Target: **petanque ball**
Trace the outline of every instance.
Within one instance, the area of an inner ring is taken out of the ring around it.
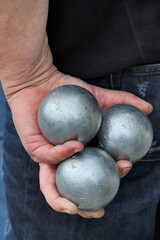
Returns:
[[[98,131],[101,124],[102,115],[97,101],[95,97],[91,93],[85,89],[79,86],[73,85],[65,85],[57,88],[53,90],[45,97],[40,106],[38,113],[38,121],[39,127],[42,133],[46,139],[50,142],[55,145],[62,144],[70,140],[77,140],[85,144],[94,138]]]
[[[97,135],[98,141],[98,146],[104,150],[112,156],[116,160],[120,160],[125,159],[129,160],[133,163],[141,159],[149,150],[151,146],[153,138],[153,132],[152,125],[149,119],[142,111],[135,107],[130,105],[124,104],[118,104],[108,108],[105,112],[102,119],[102,123],[99,131]]]
[[[119,186],[120,181],[119,172],[115,162],[111,156],[104,151],[100,149],[93,147],[86,147],[83,151],[67,159],[59,164],[57,169],[56,176],[56,182],[57,188],[61,196],[66,198],[71,201],[77,205],[79,210],[87,211],[96,210],[104,207],[111,202],[117,193]]]

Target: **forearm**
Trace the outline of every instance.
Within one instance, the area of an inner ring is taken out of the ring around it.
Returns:
[[[12,0],[5,0],[7,1],[0,0],[0,78],[4,86],[10,84],[14,84],[14,80],[18,85],[18,79],[22,79],[29,75],[33,76],[43,63],[43,59],[49,54],[46,32],[46,25],[48,13],[48,0],[30,0],[26,1],[18,0],[10,1]]]

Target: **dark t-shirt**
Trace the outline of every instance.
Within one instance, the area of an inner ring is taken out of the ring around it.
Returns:
[[[85,80],[104,76],[108,74],[123,70],[130,67],[143,64],[160,62],[160,0],[84,0],[56,0],[50,2],[48,24],[48,29],[49,43],[54,59],[54,63],[63,73],[68,73],[74,76],[80,77]]]

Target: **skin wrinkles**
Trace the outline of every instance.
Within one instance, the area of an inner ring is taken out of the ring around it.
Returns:
[[[56,168],[56,164],[75,153],[83,150],[84,146],[82,143],[75,141],[70,141],[58,146],[54,146],[45,140],[40,131],[37,122],[37,114],[40,104],[45,96],[52,90],[59,86],[69,84],[73,84],[81,86],[90,91],[96,98],[101,109],[103,109],[117,103],[127,103],[138,107],[143,111],[148,114],[152,111],[152,106],[143,100],[127,92],[114,91],[87,84],[83,80],[61,73],[53,63],[54,56],[52,56],[50,49],[48,45],[48,40],[46,32],[46,26],[48,14],[48,1],[44,0],[27,1],[17,0],[13,1],[9,0],[0,0],[0,77],[5,95],[11,109],[14,123],[18,134],[24,147],[33,160],[40,165],[40,183],[41,189],[49,205],[57,211],[64,211],[68,213],[82,215],[80,216],[89,218],[94,217],[102,217],[104,214],[104,208],[94,212],[85,212],[79,211],[75,205],[66,199],[61,198],[54,183]],[[122,169],[132,167],[129,161],[122,161],[117,163],[121,173]],[[128,169],[123,175],[128,172]]]

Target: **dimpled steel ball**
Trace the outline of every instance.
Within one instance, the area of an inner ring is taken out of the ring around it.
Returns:
[[[58,166],[56,174],[56,180],[57,188],[61,196],[65,197],[77,205],[79,210],[83,210],[87,211],[100,209],[108,204],[115,196],[119,188],[120,179],[119,174],[117,167],[113,158],[104,151],[100,149],[93,147],[86,147],[83,151],[75,155],[60,163]]]
[[[109,153],[115,160],[128,159],[133,163],[141,159],[148,151],[151,145],[153,138],[153,131],[151,123],[148,117],[141,111],[137,108],[133,106],[125,104],[118,104],[107,108],[102,119],[102,123],[99,131],[97,135],[98,139],[98,144],[101,148]]]
[[[96,99],[90,92],[83,88],[75,85],[65,85],[57,88],[51,91],[43,100],[39,109],[38,116],[38,121],[40,129],[42,133],[47,140],[55,145],[62,144],[67,141],[72,140],[77,140],[85,144],[89,142],[97,133],[101,124],[102,115],[97,101]]]

